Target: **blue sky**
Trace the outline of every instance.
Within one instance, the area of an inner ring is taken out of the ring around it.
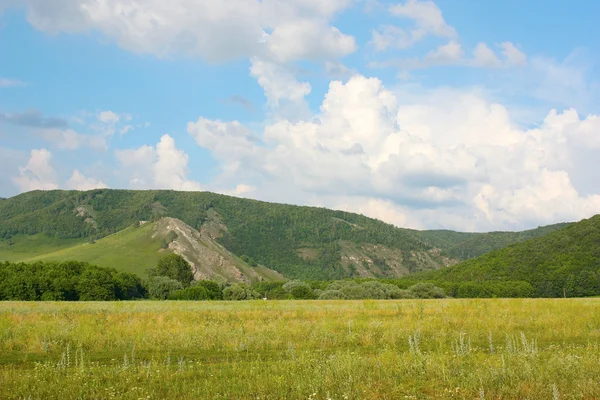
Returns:
[[[207,0],[138,1],[132,0],[0,0],[0,197],[37,189],[88,189],[96,187],[147,189],[204,190],[271,201],[345,209],[408,227],[471,230],[524,229],[548,223],[585,218],[600,212],[600,186],[594,173],[600,168],[600,111],[598,2],[425,0],[382,1],[364,0],[235,0],[220,3]]]

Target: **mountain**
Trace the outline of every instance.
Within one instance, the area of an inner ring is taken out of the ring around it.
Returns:
[[[560,229],[569,225],[569,223],[560,223],[518,232],[511,232],[501,231],[485,233],[468,233],[445,230],[438,230],[424,231],[422,237],[426,240],[430,240],[439,247],[444,249],[444,255],[451,258],[464,260],[466,259],[475,258],[494,250],[503,248],[512,244],[544,236],[551,232]]]
[[[336,279],[348,277],[396,277],[416,272],[439,269],[454,264],[468,256],[522,240],[523,233],[482,234],[445,231],[419,231],[401,228],[357,214],[314,207],[304,207],[263,202],[203,192],[180,192],[160,190],[140,191],[99,189],[90,191],[34,191],[0,201],[0,260],[75,259],[143,274],[146,267],[152,265],[163,251],[172,251],[184,255],[195,267],[199,276],[214,276],[232,280],[269,280],[281,278],[322,279]],[[193,259],[205,249],[211,249],[199,259]],[[534,234],[542,234],[555,228],[549,227]],[[466,253],[458,250],[461,246],[471,249]]]
[[[526,282],[534,288],[533,295],[539,297],[574,297],[600,295],[600,214],[592,217],[551,232],[544,236],[519,243],[512,244],[507,247],[438,271],[426,272],[411,277],[411,279],[434,281],[442,283],[469,283]]]

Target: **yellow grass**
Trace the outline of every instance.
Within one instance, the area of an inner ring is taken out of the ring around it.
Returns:
[[[405,399],[593,399],[600,398],[600,299],[511,300],[321,301],[175,302],[69,303],[0,303],[0,398],[65,399],[69,398],[176,399]]]

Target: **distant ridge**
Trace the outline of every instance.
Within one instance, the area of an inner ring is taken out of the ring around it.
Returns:
[[[254,268],[266,268],[286,278],[317,279],[336,279],[350,277],[397,277],[416,272],[439,269],[455,264],[462,259],[556,230],[559,225],[518,233],[462,233],[450,231],[420,231],[401,228],[357,214],[320,208],[270,203],[205,192],[180,192],[164,190],[143,191],[100,189],[88,191],[33,191],[0,201],[0,259],[17,261],[35,258],[79,257],[83,260],[106,259],[92,255],[95,245],[118,246],[118,241],[102,242],[104,237],[138,226],[142,220],[155,224],[165,218],[175,219],[198,233],[206,232],[218,225],[219,231],[212,240],[232,257]],[[143,274],[141,265],[136,267],[133,255],[139,248],[149,264],[162,249],[149,238],[138,238],[129,244],[130,253],[114,251],[110,266]],[[66,250],[84,243],[91,244],[71,251]],[[275,279],[274,274],[268,273],[262,279]],[[210,269],[216,270],[214,265],[206,265]],[[216,261],[203,261],[209,264]]]

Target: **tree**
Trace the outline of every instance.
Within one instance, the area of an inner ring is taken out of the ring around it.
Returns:
[[[204,288],[207,292],[210,300],[223,300],[223,292],[219,283],[213,281],[205,280],[199,281],[193,281],[191,286],[194,287],[199,286]]]
[[[209,293],[204,287],[200,286],[192,286],[185,289],[172,292],[169,296],[169,300],[191,300],[195,301],[202,300],[209,300]]]
[[[247,300],[256,299],[261,296],[251,288],[244,284],[233,284],[223,290],[223,296],[225,300]]]
[[[166,300],[173,292],[178,291],[183,289],[182,283],[178,281],[165,276],[156,276],[152,277],[148,280],[146,285],[149,297],[153,299]]]
[[[317,297],[313,291],[309,286],[294,286],[290,291],[290,293],[294,299],[313,299],[317,298]]]
[[[159,259],[156,267],[149,270],[149,276],[154,277],[162,276],[171,278],[181,283],[184,287],[188,287],[194,278],[190,264],[181,256],[177,254],[169,254]]]
[[[410,291],[414,293],[415,297],[423,299],[434,298],[445,298],[446,296],[444,290],[430,283],[418,283],[408,288]]]
[[[79,294],[79,300],[84,301],[108,301],[116,299],[116,285],[110,270],[97,267],[89,266],[83,270],[76,287]]]

